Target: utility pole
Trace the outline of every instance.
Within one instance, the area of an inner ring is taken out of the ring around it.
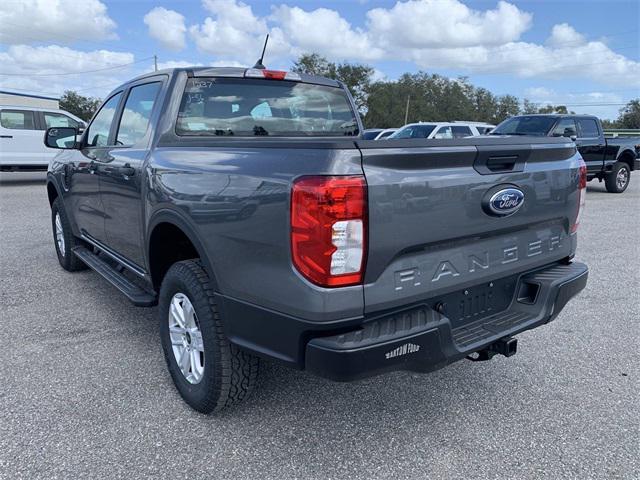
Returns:
[[[154,71],[157,71],[158,70],[157,59],[157,55],[155,55],[153,56],[154,62]]]
[[[408,118],[410,99],[410,95],[408,95],[407,98],[406,108],[405,113],[404,124],[406,125],[408,122]]]

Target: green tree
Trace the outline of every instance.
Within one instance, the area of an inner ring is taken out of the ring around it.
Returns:
[[[518,98],[512,95],[504,95],[497,98],[497,107],[493,122],[497,124],[510,117],[516,115],[520,114],[520,109],[519,102]]]
[[[324,57],[316,53],[302,54],[294,63],[292,71],[299,73],[303,73],[323,76],[341,81],[345,84],[350,91],[361,114],[365,114],[367,110],[367,100],[374,70],[373,68],[367,65],[361,64],[339,63],[330,62]]]
[[[628,102],[627,105],[620,110],[620,115],[616,123],[617,123],[619,128],[628,129],[640,129],[640,98],[634,99]]]
[[[90,120],[102,102],[99,98],[87,97],[80,95],[76,92],[68,90],[64,92],[64,93],[59,102],[60,108],[69,112],[86,121]]]

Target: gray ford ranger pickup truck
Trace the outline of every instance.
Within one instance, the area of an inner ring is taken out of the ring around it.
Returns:
[[[192,68],[160,71],[137,78],[113,90],[81,136],[71,128],[51,128],[45,132],[45,144],[62,150],[50,163],[47,179],[55,249],[62,268],[71,271],[91,267],[138,306],[158,305],[161,341],[170,374],[182,398],[197,411],[210,412],[244,399],[256,381],[261,356],[338,381],[349,381],[392,370],[431,371],[461,359],[487,360],[496,354],[509,356],[517,352],[515,334],[549,323],[586,284],[588,268],[573,260],[579,219],[586,192],[586,167],[573,142],[563,138],[511,136],[441,140],[419,139],[368,141],[359,136],[364,129],[348,90],[339,82],[321,77],[255,68]]]

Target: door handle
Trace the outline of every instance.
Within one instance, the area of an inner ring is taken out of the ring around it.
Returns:
[[[118,172],[124,176],[125,176],[129,177],[134,175],[135,173],[135,168],[131,167],[128,163],[123,166],[118,168]]]
[[[9,139],[14,137],[11,135],[0,135],[0,138],[7,138]]]

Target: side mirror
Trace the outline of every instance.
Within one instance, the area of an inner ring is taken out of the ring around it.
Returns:
[[[570,137],[568,138],[574,137],[576,136],[576,132],[575,129],[571,128],[565,128],[563,135],[565,137]]]
[[[76,140],[78,133],[77,129],[72,127],[51,127],[46,130],[44,139],[44,143],[48,148],[63,149],[73,149],[77,148],[77,142]]]
[[[86,129],[86,124],[84,123],[80,123],[77,128],[78,132],[79,135],[83,133]]]

